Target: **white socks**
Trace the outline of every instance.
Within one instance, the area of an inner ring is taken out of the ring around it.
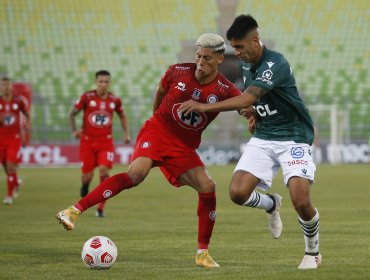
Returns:
[[[274,202],[271,197],[265,194],[262,194],[258,192],[254,191],[253,191],[249,198],[243,205],[246,206],[250,207],[263,209],[267,211],[271,209],[273,207],[274,203]]]
[[[305,252],[308,253],[319,253],[319,213],[317,209],[315,209],[316,213],[314,217],[309,221],[305,221],[298,217],[298,220],[302,228],[304,234],[305,244]]]

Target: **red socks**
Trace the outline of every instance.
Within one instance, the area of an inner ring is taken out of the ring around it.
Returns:
[[[11,173],[13,174],[8,174],[7,179],[7,184],[8,190],[7,195],[11,197],[12,197],[14,188],[18,185],[18,181],[17,174],[15,173]]]
[[[93,206],[110,198],[121,192],[122,190],[127,189],[133,187],[132,182],[127,173],[120,173],[106,179],[101,183],[91,192],[83,198],[76,204],[74,206],[82,212]]]
[[[208,245],[210,241],[215,221],[216,215],[215,208],[216,210],[216,198],[215,191],[211,193],[199,193],[198,209],[197,213],[198,215],[198,249],[208,249]]]

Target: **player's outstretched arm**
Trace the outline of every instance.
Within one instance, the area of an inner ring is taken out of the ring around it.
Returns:
[[[236,110],[246,108],[252,105],[263,96],[266,92],[265,90],[259,87],[253,86],[249,86],[244,92],[243,94],[238,96],[227,99],[219,102],[213,103],[200,103],[193,100],[189,100],[181,104],[179,108],[179,112],[184,113],[186,117],[189,114],[193,111],[204,112],[218,112]]]

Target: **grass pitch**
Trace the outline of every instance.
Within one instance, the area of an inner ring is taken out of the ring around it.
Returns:
[[[370,165],[320,165],[316,174],[316,182],[311,193],[314,204],[320,211],[320,239],[323,264],[318,270],[301,271],[297,269],[304,252],[303,235],[299,226],[286,189],[283,185],[281,174],[275,179],[272,191],[280,193],[284,198],[281,212],[284,228],[280,239],[274,240],[268,231],[266,214],[262,211],[234,205],[228,197],[228,186],[234,166],[208,168],[217,185],[217,220],[210,248],[211,254],[220,265],[219,269],[208,270],[194,266],[194,259],[197,243],[197,193],[189,187],[173,188],[167,183],[158,169],[154,169],[142,185],[136,188],[126,191],[109,200],[106,206],[106,218],[95,218],[95,207],[85,212],[77,223],[74,231],[66,232],[54,217],[55,213],[79,200],[80,172],[79,168],[22,168],[18,173],[24,180],[19,197],[12,206],[0,205],[0,279],[214,279],[370,279]],[[109,270],[90,270],[83,265],[80,255],[82,246],[86,240],[95,235],[109,236],[115,243],[119,254],[116,264]],[[0,174],[0,182],[4,196],[6,187],[5,175]],[[125,170],[126,166],[117,166],[110,174]]]

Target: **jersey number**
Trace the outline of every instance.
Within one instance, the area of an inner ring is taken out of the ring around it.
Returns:
[[[112,152],[107,152],[107,159],[112,162],[114,159],[114,153]]]

